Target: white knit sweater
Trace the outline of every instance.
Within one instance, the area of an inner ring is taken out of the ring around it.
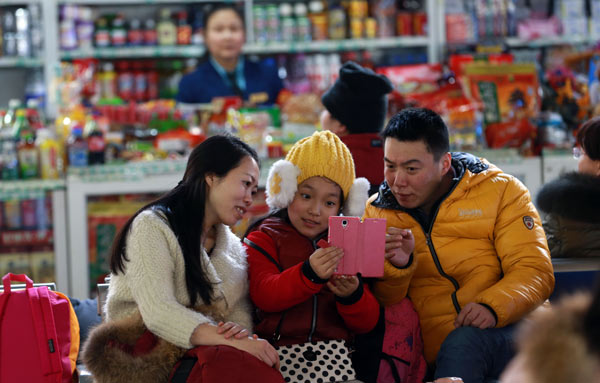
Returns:
[[[210,257],[202,248],[201,259],[210,279],[214,284],[213,303],[208,307],[199,296],[194,310],[188,308],[189,301],[185,278],[185,267],[182,252],[175,235],[166,221],[153,212],[146,210],[138,215],[132,223],[127,240],[125,271],[111,277],[105,310],[107,320],[113,320],[129,316],[139,311],[147,328],[155,334],[180,347],[191,348],[190,338],[194,330],[199,324],[208,323],[215,324],[219,321],[232,321],[252,331],[251,309],[248,293],[246,253],[238,237],[225,225],[218,225],[215,246]]]

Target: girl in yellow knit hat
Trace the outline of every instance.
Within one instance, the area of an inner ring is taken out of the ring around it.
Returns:
[[[350,340],[353,334],[369,332],[377,325],[380,311],[379,305],[367,286],[356,276],[334,276],[334,271],[344,251],[337,247],[318,248],[317,242],[327,236],[329,217],[337,215],[362,216],[368,195],[369,183],[365,178],[356,179],[353,159],[346,145],[334,134],[328,131],[323,131],[301,140],[292,147],[284,160],[277,161],[270,170],[267,183],[267,202],[273,213],[252,226],[243,240],[248,254],[250,293],[251,299],[259,310],[255,333],[278,346],[325,340]],[[333,370],[328,373],[324,365],[326,381],[330,381]],[[305,378],[312,379],[309,373]],[[303,374],[300,367],[298,374]]]

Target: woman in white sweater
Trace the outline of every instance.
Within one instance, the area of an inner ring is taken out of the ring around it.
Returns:
[[[279,380],[277,351],[267,342],[252,335],[252,311],[248,296],[246,255],[240,241],[228,227],[240,220],[250,205],[256,192],[259,175],[258,159],[255,151],[242,141],[232,136],[215,136],[209,138],[193,150],[189,158],[183,180],[172,190],[157,200],[145,206],[130,218],[115,239],[110,260],[111,277],[105,309],[107,322],[94,330],[85,346],[84,361],[97,381],[164,381],[175,363],[186,351],[199,346],[229,346],[255,357],[266,367],[267,376],[276,371],[274,382]],[[139,365],[140,356],[147,358]]]

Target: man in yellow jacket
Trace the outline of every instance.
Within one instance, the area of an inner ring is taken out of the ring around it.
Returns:
[[[497,378],[513,355],[513,324],[547,300],[554,287],[554,276],[545,234],[527,188],[513,176],[506,174],[489,162],[466,153],[449,153],[448,130],[440,116],[428,109],[405,109],[392,118],[382,133],[384,140],[385,181],[367,203],[364,218],[387,218],[387,227],[385,276],[374,285],[374,293],[383,305],[392,305],[409,295],[419,315],[427,362],[435,371],[435,377],[460,376],[466,383],[482,382]],[[414,240],[414,251],[409,250]]]

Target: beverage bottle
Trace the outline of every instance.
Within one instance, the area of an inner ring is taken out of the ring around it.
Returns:
[[[322,0],[314,0],[309,2],[308,9],[309,7],[309,19],[311,23],[312,29],[311,28],[312,39],[316,41],[326,40],[328,37],[328,17],[325,11],[325,6]]]
[[[88,165],[88,143],[84,140],[81,125],[77,125],[73,127],[70,137],[69,135],[67,142],[67,150],[68,156],[69,166],[78,167],[84,167]]]
[[[102,66],[103,69],[101,79],[101,86],[100,84],[102,98],[109,99],[115,98],[117,94],[116,89],[116,73],[114,69],[114,65],[110,62],[105,62]]]
[[[87,137],[88,155],[88,165],[103,164],[105,163],[105,141],[103,132],[100,130],[94,117],[93,117],[88,120],[84,129],[84,132]]]
[[[17,56],[22,57],[31,57],[31,42],[29,38],[29,9],[25,8],[18,8],[15,12],[15,24],[17,31],[15,36],[17,47]]]
[[[333,40],[346,39],[346,26],[347,22],[346,13],[340,2],[335,0],[330,3],[329,12],[328,24],[329,30],[329,38]]]
[[[19,177],[18,155],[17,154],[16,142],[12,139],[6,139],[1,141],[0,142],[1,148],[0,152],[2,157],[2,165],[0,177],[3,181],[14,180],[18,179]]]
[[[163,8],[160,12],[160,18],[157,27],[158,41],[158,45],[175,45],[177,42],[177,30],[176,26],[171,17],[171,11],[167,8]]]
[[[30,15],[30,35],[32,55],[37,57],[43,55],[43,36],[41,7],[40,4],[30,4],[28,7]]]
[[[8,109],[6,114],[4,117],[4,126],[7,128],[11,128],[11,130],[16,118],[16,112],[21,106],[21,101],[18,99],[10,99],[8,105]]]
[[[168,98],[174,98],[178,91],[179,82],[180,82],[183,75],[183,62],[179,60],[174,60],[172,63],[172,71],[167,83],[168,91],[167,89],[168,94]]]
[[[38,99],[32,98],[27,100],[26,107],[27,112],[26,116],[32,128],[36,131],[45,127],[45,120],[43,112],[40,107]]]
[[[4,202],[4,208],[5,216],[4,214],[5,222],[5,228],[7,229],[18,230],[22,229],[21,210],[20,205],[20,201],[17,199],[11,199]]]
[[[25,98],[26,104],[33,100],[37,101],[36,107],[43,108],[45,105],[45,100],[46,94],[43,73],[41,69],[34,69],[31,74],[28,78],[25,87]]]
[[[42,179],[57,179],[62,176],[64,168],[62,150],[61,145],[51,130],[44,128],[37,131],[36,146],[39,153],[40,167],[40,175]]]
[[[39,156],[38,151],[35,145],[35,138],[32,131],[22,130],[21,137],[17,146],[18,157],[21,179],[31,179],[40,177],[38,168],[39,160]]]
[[[6,7],[2,15],[3,44],[3,55],[8,56],[17,56],[16,37],[16,23],[14,9]]]
[[[177,14],[177,45],[189,45],[191,42],[192,32],[192,28],[190,24],[188,24],[187,19],[188,16],[186,11],[182,11]]]
[[[147,95],[148,85],[146,73],[144,70],[144,64],[139,61],[135,61],[132,63],[133,71],[133,79],[134,85],[133,98],[138,102],[142,102],[147,100]]]
[[[101,17],[96,20],[96,24],[94,34],[94,42],[97,47],[106,47],[110,46],[111,41],[110,36],[110,32],[108,26],[108,22],[105,17]]]
[[[118,96],[124,101],[128,101],[132,99],[133,93],[133,85],[134,81],[133,79],[133,75],[129,68],[129,61],[119,61],[117,64],[117,84]]]
[[[125,46],[127,42],[127,30],[126,30],[124,17],[122,15],[118,15],[114,17],[112,23],[112,27],[110,33],[112,46],[119,47]]]
[[[20,201],[21,213],[21,225],[23,229],[33,229],[37,228],[36,211],[36,200],[32,199],[25,199]]]
[[[154,100],[158,99],[159,91],[159,84],[158,73],[156,69],[155,61],[149,61],[146,63],[147,67],[147,100]]]
[[[158,41],[156,25],[155,20],[150,18],[145,21],[144,26],[144,44],[149,46],[153,46],[158,44]]]
[[[129,29],[127,33],[127,37],[128,45],[133,46],[142,46],[144,41],[143,36],[143,31],[141,21],[135,18],[129,21]]]
[[[16,113],[16,118],[12,126],[12,137],[16,140],[20,140],[24,136],[34,132],[33,131],[26,117],[26,109],[18,109]]]

